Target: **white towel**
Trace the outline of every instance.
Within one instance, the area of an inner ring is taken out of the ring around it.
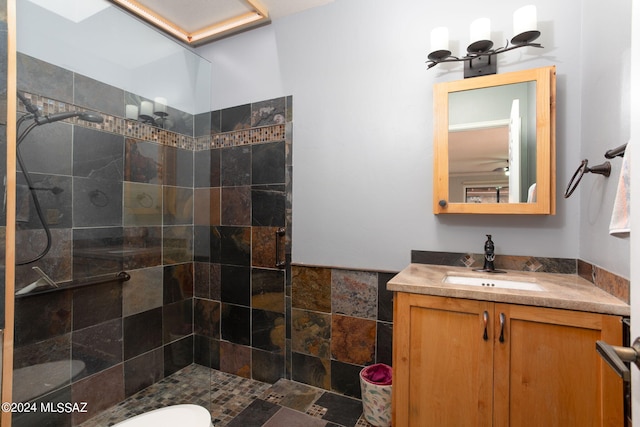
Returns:
[[[629,235],[630,231],[630,150],[630,143],[627,143],[622,163],[614,205],[609,230],[609,234],[622,237]]]

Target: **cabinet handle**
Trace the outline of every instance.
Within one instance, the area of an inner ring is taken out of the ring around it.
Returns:
[[[285,235],[286,231],[287,230],[283,227],[276,229],[275,234],[275,266],[278,268],[284,268],[286,265],[286,260],[281,260],[279,259],[280,253],[280,238]]]
[[[499,317],[500,321],[500,328],[501,328],[500,332],[499,341],[502,343],[504,343],[505,339],[504,338],[504,329],[506,321],[506,317],[505,317],[504,313],[500,313]]]
[[[488,311],[484,311],[483,316],[484,331],[483,338],[486,342],[488,339],[488,324],[489,316]]]

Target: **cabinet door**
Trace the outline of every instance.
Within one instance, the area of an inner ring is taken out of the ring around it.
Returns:
[[[500,312],[505,315],[504,341],[495,340],[494,366],[495,371],[494,426],[532,426],[623,426],[623,393],[622,382],[602,360],[594,349],[598,339],[622,344],[622,330],[620,317],[562,310],[503,304],[495,304],[496,338],[500,333]]]
[[[396,306],[394,324],[394,369],[393,390],[394,426],[491,426],[493,375],[493,335],[491,318],[493,303],[401,293],[397,293],[395,300]],[[485,330],[484,317],[485,311],[489,317],[486,340],[483,335]]]

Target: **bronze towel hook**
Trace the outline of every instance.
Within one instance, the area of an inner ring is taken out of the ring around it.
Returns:
[[[603,164],[597,165],[592,168],[588,167],[588,159],[583,159],[581,164],[576,171],[570,181],[565,192],[564,197],[566,198],[570,197],[578,185],[580,181],[585,173],[594,173],[603,175],[606,177],[610,176],[611,169],[611,165],[609,161],[604,162]]]

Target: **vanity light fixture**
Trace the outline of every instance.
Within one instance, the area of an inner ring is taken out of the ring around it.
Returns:
[[[166,98],[160,97],[155,97],[154,102],[143,100],[138,107],[138,105],[128,104],[125,111],[126,119],[133,120],[138,120],[142,122],[164,128],[165,121],[168,115],[167,108],[167,102]]]
[[[527,46],[539,48],[544,48],[538,43],[531,43],[541,35],[537,28],[537,11],[535,5],[527,5],[515,11],[513,17],[514,37],[503,47],[493,49],[493,43],[490,39],[491,32],[490,27],[490,20],[486,18],[481,18],[472,22],[470,28],[470,38],[471,42],[467,48],[467,54],[462,57],[452,56],[449,46],[449,36],[447,27],[438,27],[433,29],[431,33],[431,52],[428,56],[428,69],[445,62],[464,62],[464,78],[493,74],[497,74],[497,60],[494,56],[501,53]]]

